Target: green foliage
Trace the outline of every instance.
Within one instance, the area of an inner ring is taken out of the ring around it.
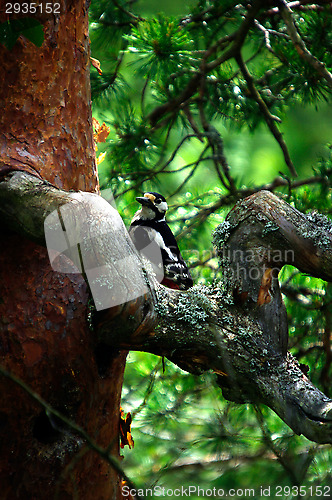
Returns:
[[[114,174],[118,173],[122,175],[124,171],[129,173],[138,171],[143,172],[149,170],[154,159],[158,151],[158,145],[153,143],[151,139],[151,133],[145,122],[136,115],[133,109],[129,106],[128,108],[120,107],[114,119],[113,124],[117,137],[117,139],[112,142],[108,152],[108,158],[113,170]]]
[[[114,72],[109,71],[108,73],[104,71],[102,75],[97,76],[96,72],[91,74],[91,90],[92,98],[98,105],[102,107],[107,106],[109,102],[113,99],[122,99],[127,89],[127,85],[124,79],[120,76],[116,78],[114,76]]]
[[[133,62],[141,67],[139,73],[155,80],[168,78],[170,74],[183,69],[190,68],[194,61],[190,47],[193,42],[188,33],[179,27],[178,22],[175,18],[167,18],[159,14],[158,18],[154,18],[147,21],[143,21],[139,23],[138,27],[133,27],[130,35],[124,37],[129,43],[128,50],[139,57]]]
[[[18,38],[22,35],[39,47],[41,46],[44,40],[44,36],[43,27],[35,18],[26,17],[18,19],[9,20],[0,24],[0,43],[6,46],[10,50],[13,48]]]
[[[286,43],[284,39],[279,38],[275,40],[275,48],[276,54],[282,63],[279,68],[279,77],[285,80],[292,85],[292,95],[301,102],[306,103],[315,103],[321,100],[330,101],[331,92],[326,82],[318,76],[308,62],[304,62],[289,38]],[[332,27],[332,22],[330,9],[325,8],[325,10],[295,15],[295,20],[299,29],[306,46],[317,59],[327,66],[327,68],[332,67],[332,59],[331,55],[332,43],[331,31]]]
[[[178,240],[182,252],[191,269],[195,283],[208,284],[219,278],[218,262],[212,246],[212,233],[236,201],[281,178],[274,191],[305,213],[317,211],[330,217],[332,202],[332,163],[331,146],[325,146],[331,139],[331,88],[314,66],[299,54],[279,13],[263,6],[238,47],[250,78],[238,66],[237,52],[232,53],[233,41],[242,29],[249,5],[234,1],[193,0],[181,3],[170,0],[158,4],[131,0],[93,1],[90,12],[92,56],[100,60],[103,76],[91,69],[94,115],[112,127],[108,142],[99,146],[98,151],[108,153],[99,169],[101,188],[111,188],[119,210],[127,226],[137,207],[135,197],[148,190],[162,192],[169,202],[168,221]],[[187,374],[167,361],[164,374],[161,360],[151,355],[131,353],[127,364],[122,406],[133,413],[134,450],[124,450],[124,465],[139,487],[158,485],[170,488],[192,485],[208,488],[256,488],[257,498],[260,487],[274,487],[270,497],[275,499],[276,486],[321,486],[330,484],[331,447],[315,445],[302,437],[295,436],[275,414],[265,407],[258,408],[226,402],[215,385],[214,374],[207,374],[199,378]],[[330,286],[321,280],[303,275],[288,266],[279,275],[288,313],[291,351],[301,364],[309,366],[309,376],[315,384],[331,397],[332,364],[328,361],[332,292]],[[332,67],[332,25],[331,6],[293,7],[293,17],[298,32],[310,53],[330,71]],[[286,147],[300,177],[293,179],[285,162]],[[305,498],[312,496],[307,488]],[[283,498],[292,498],[291,492]]]
[[[276,486],[289,487],[299,484],[307,487],[317,485],[330,485],[330,467],[332,456],[331,447],[314,445],[303,438],[296,436],[267,407],[253,408],[249,405],[239,405],[225,401],[215,386],[214,376],[209,374],[199,377],[188,375],[167,361],[164,373],[159,357],[131,352],[127,363],[122,404],[134,417],[132,430],[135,441],[135,450],[123,450],[125,457],[123,464],[135,479],[136,488],[152,488],[156,485],[169,489],[197,487],[205,489],[214,488],[223,490],[250,488],[256,490],[256,499],[261,488],[272,488],[271,498],[276,498]],[[199,498],[198,494],[192,494],[191,498]],[[304,498],[310,499],[309,491]]]

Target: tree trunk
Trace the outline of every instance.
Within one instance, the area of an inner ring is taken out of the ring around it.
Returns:
[[[46,249],[14,232],[15,224],[5,225],[1,222],[0,282],[0,364],[24,381],[55,408],[84,428],[104,448],[110,446],[114,454],[118,455],[119,404],[126,354],[109,350],[110,364],[105,367],[88,324],[88,292],[86,283],[80,274],[65,275],[52,270]],[[90,99],[89,66],[88,2],[83,0],[62,0],[59,13],[34,15],[43,24],[45,39],[40,49],[21,35],[11,52],[0,44],[1,71],[0,76],[0,178],[4,179],[14,170],[25,171],[66,190],[98,191],[93,138]],[[53,498],[56,491],[61,499],[110,499],[118,496],[120,478],[113,468],[96,453],[87,449],[83,439],[71,432],[61,433],[61,425],[16,384],[1,375],[0,436],[0,472],[1,498],[43,499]],[[0,1],[1,22],[5,21],[5,1]]]

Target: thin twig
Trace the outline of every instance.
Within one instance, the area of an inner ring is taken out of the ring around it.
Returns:
[[[204,155],[209,148],[209,145],[207,145],[201,153],[199,157],[196,161],[191,171],[184,180],[178,187],[170,196],[171,197],[175,196],[178,192],[180,192],[187,182],[188,182],[195,172],[200,163],[200,162],[204,160]]]
[[[182,166],[176,169],[162,170],[162,173],[165,174],[172,174],[182,172],[182,171],[192,167],[192,166],[196,165],[197,162],[206,161],[211,161],[213,160],[213,156],[207,156],[203,158],[201,158],[199,159]]]
[[[192,129],[195,133],[198,140],[203,143],[204,141],[202,137],[198,127],[195,122],[193,117],[189,106],[185,106],[183,110],[183,111],[189,122]]]
[[[236,58],[237,62],[245,80],[246,80],[249,90],[253,99],[256,101],[271,132],[277,141],[283,153],[285,161],[291,173],[295,177],[297,177],[297,173],[294,166],[292,161],[286,144],[283,138],[281,133],[275,123],[276,121],[280,122],[281,120],[277,117],[271,114],[265,102],[260,95],[255,86],[253,78],[249,72],[243,60],[241,53],[239,53]]]
[[[141,113],[143,117],[145,115],[144,108],[144,103],[146,92],[149,82],[149,76],[148,76],[145,81],[142,91],[141,97],[141,101],[140,106],[141,104]]]
[[[247,188],[239,189],[233,194],[227,194],[218,198],[216,202],[208,206],[206,206],[190,218],[186,217],[186,220],[190,219],[190,223],[176,236],[181,237],[191,231],[193,227],[202,223],[212,214],[219,210],[220,208],[228,206],[261,190],[267,190],[273,192],[279,187],[284,187],[289,186],[289,182],[285,179],[278,176],[270,183],[265,184],[252,188]],[[332,174],[332,168],[327,170],[325,174],[321,176],[314,176],[300,180],[291,182],[291,189],[295,189],[303,186],[322,182],[328,175]]]
[[[226,158],[224,152],[224,147],[222,138],[218,130],[207,121],[202,105],[199,106],[201,122],[204,129],[209,143],[211,147],[214,154],[214,158],[213,158],[215,169],[220,180],[223,186],[232,193],[236,191],[236,187],[233,179],[230,174],[230,169]],[[223,173],[228,182],[228,186],[223,178],[222,174],[219,168],[219,163],[223,169]]]
[[[181,147],[186,140],[192,138],[197,137],[196,134],[188,134],[182,138],[170,157],[167,161],[159,170],[155,170],[157,166],[161,163],[160,159],[153,168],[149,172],[149,174],[144,177],[139,179],[135,184],[130,186],[117,194],[118,195],[113,195],[115,199],[120,196],[122,196],[129,191],[134,190],[142,186],[143,183],[151,179],[161,173],[163,173],[168,166],[173,160]],[[179,171],[184,169],[189,168],[196,163],[196,161],[179,168]],[[131,172],[128,176],[132,176],[135,172]],[[136,171],[136,176],[138,174]]]
[[[268,51],[270,51],[275,57],[279,57],[273,49],[271,44],[270,37],[271,34],[285,38],[289,39],[288,35],[279,32],[275,30],[265,28],[258,20],[255,20],[255,25],[263,32],[265,41],[265,45]]]
[[[136,23],[140,21],[144,21],[144,18],[135,15],[131,12],[127,10],[115,0],[112,0],[112,3],[122,12],[132,19]]]

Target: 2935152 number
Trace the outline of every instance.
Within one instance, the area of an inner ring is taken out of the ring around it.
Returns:
[[[5,14],[34,14],[39,13],[56,14],[60,14],[60,2],[48,2],[39,4],[31,2],[32,3],[26,2],[21,3],[15,2],[7,2],[5,5]]]
[[[310,495],[310,497],[316,498],[318,497],[327,498],[331,498],[332,487],[328,486],[308,486],[310,487],[304,486],[276,486],[275,492],[275,496],[284,498],[286,496],[291,496],[298,497]]]

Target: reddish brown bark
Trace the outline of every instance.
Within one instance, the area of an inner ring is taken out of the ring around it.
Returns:
[[[90,103],[88,18],[87,14],[88,2],[83,0],[67,1],[62,0],[61,5],[61,14],[35,15],[44,26],[45,39],[41,48],[37,47],[22,36],[11,51],[0,45],[1,71],[0,75],[1,101],[0,127],[1,139],[1,150],[0,165],[7,164],[9,159],[11,168],[30,169],[60,188],[90,191],[97,189],[97,175],[95,166]],[[4,12],[5,0],[0,0],[0,21],[7,20]]]
[[[65,275],[54,272],[50,266],[46,250],[1,227],[0,264],[0,362],[9,371],[21,378],[54,407],[76,422],[92,435],[99,445],[106,447],[113,443],[114,452],[118,454],[118,426],[119,406],[125,355],[114,352],[112,363],[100,374],[91,332],[87,323],[87,307],[88,295],[85,283],[80,275]],[[88,3],[82,0],[68,1],[62,0],[60,15],[38,16],[44,27],[45,39],[40,49],[21,36],[11,52],[0,44],[0,174],[4,175],[10,170],[20,169],[33,173],[66,190],[98,191],[98,180],[95,165],[91,115],[89,74]],[[21,498],[32,499],[52,498],[59,487],[59,498],[102,499],[108,500],[117,496],[119,478],[109,465],[92,451],[82,452],[85,444],[77,436],[62,433],[53,428],[46,413],[20,388],[6,378],[0,377],[1,400],[0,407],[0,473],[1,495],[3,499]],[[0,0],[0,22],[5,20],[4,10],[6,1]]]

